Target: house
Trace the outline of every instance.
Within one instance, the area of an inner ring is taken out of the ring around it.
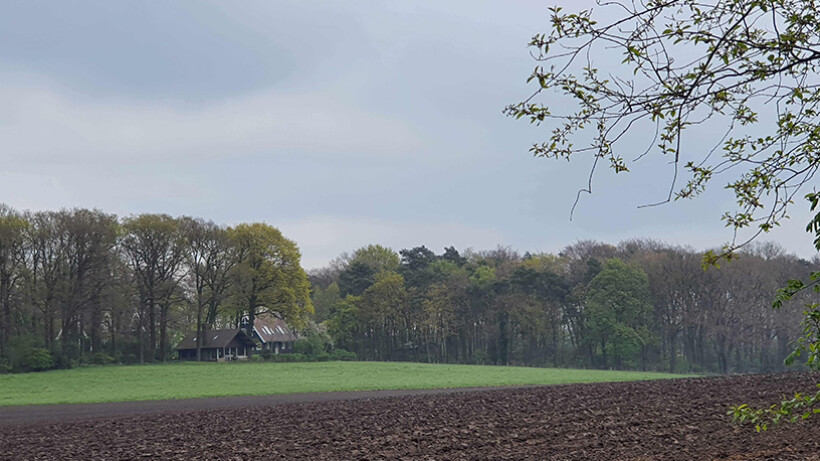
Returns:
[[[268,315],[261,315],[254,318],[253,338],[261,345],[261,351],[269,351],[275,354],[293,352],[293,343],[297,340],[296,336],[282,319]],[[247,324],[248,318],[243,318],[243,329]]]
[[[205,332],[201,346],[201,356],[202,360],[214,361],[212,360],[220,361],[236,359],[246,359],[250,352],[255,346],[255,342],[240,329],[227,329],[225,330],[213,330]],[[196,360],[197,346],[196,331],[184,337],[176,348],[180,360]]]

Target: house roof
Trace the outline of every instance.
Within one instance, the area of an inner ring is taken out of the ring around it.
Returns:
[[[251,347],[255,344],[242,330],[236,329],[227,329],[225,330],[213,330],[205,332],[202,343],[202,348],[219,348],[226,347],[236,337],[247,346]],[[184,337],[176,348],[177,350],[192,349],[196,349],[196,331]]]
[[[270,316],[259,316],[254,319],[254,331],[263,343],[282,342],[293,342],[297,340],[296,336],[282,319]]]

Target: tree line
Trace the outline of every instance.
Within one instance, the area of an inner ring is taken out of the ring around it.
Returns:
[[[378,245],[363,247],[307,274],[301,267],[298,246],[270,225],[258,223],[223,226],[198,218],[145,214],[121,218],[96,210],[78,209],[54,211],[22,212],[0,205],[0,370],[34,370],[88,363],[163,361],[173,357],[173,347],[186,332],[238,326],[264,312],[278,315],[306,336],[317,353],[332,352],[333,348],[354,352],[360,359],[660,370],[728,373],[779,370],[799,333],[806,292],[776,311],[770,308],[774,294],[786,281],[806,273],[816,262],[802,260],[771,244],[752,246],[721,268],[702,268],[702,252],[649,240],[633,240],[614,245],[588,241],[576,242],[557,254],[517,252],[503,247],[488,251],[459,251],[449,246],[439,255],[423,246],[397,251]]]
[[[0,204],[0,371],[38,370],[84,362],[139,362],[162,361],[172,357],[172,348],[184,333],[224,327],[238,327],[243,316],[252,319],[261,313],[272,312],[298,328],[306,324],[312,311],[308,278],[300,263],[300,253],[295,243],[284,237],[278,229],[263,223],[240,224],[229,227],[192,217],[173,217],[162,214],[144,214],[122,218],[97,210],[77,209],[54,211],[21,212]]]
[[[357,353],[361,359],[541,366],[557,366],[725,373],[781,370],[793,342],[801,333],[800,321],[805,297],[790,301],[778,311],[771,308],[776,291],[790,279],[805,274],[812,263],[788,254],[774,244],[759,244],[743,250],[735,260],[719,268],[702,266],[704,253],[651,240],[632,240],[613,245],[589,241],[576,242],[557,254],[521,254],[507,248],[461,254],[452,246],[437,254],[423,246],[395,251],[375,244],[341,256],[326,267],[309,272],[317,321],[322,323],[337,346]]]

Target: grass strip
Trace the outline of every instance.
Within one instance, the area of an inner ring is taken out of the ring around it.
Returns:
[[[550,385],[574,383],[632,381],[684,377],[665,373],[496,366],[435,364],[396,362],[223,363],[205,363],[186,362],[146,365],[84,367],[68,370],[59,370],[37,373],[0,375],[0,406],[129,401],[195,398],[225,396],[256,395],[365,390],[414,389],[532,385]]]

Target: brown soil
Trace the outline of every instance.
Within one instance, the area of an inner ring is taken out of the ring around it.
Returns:
[[[625,383],[576,385],[304,403],[287,403],[244,408],[228,408],[6,425],[0,427],[0,460],[174,459],[241,460],[259,459],[362,460],[465,460],[488,459],[531,460],[820,460],[820,416],[798,424],[778,426],[760,435],[751,427],[732,426],[725,412],[732,403],[767,404],[797,390],[813,392],[820,375],[788,374]]]
[[[129,416],[142,414],[173,413],[209,410],[275,406],[286,404],[349,400],[370,399],[389,397],[404,397],[418,395],[448,394],[501,389],[511,389],[536,386],[480,388],[422,389],[354,391],[286,394],[257,396],[241,396],[164,400],[139,401],[81,404],[61,404],[26,406],[0,406],[0,426],[40,423],[75,421],[79,420]]]

